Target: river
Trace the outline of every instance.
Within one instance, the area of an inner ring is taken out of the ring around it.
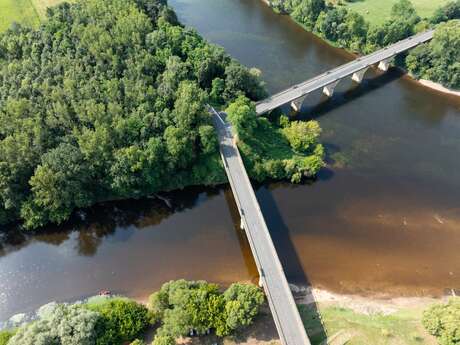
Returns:
[[[299,284],[311,283],[316,287],[338,292],[368,295],[407,296],[443,295],[447,289],[460,288],[460,100],[420,86],[394,69],[385,74],[371,70],[361,86],[346,81],[340,84],[334,97],[328,101],[318,93],[309,97],[299,119],[318,119],[323,129],[322,141],[327,149],[328,167],[322,171],[316,181],[297,185],[278,183],[256,186],[258,198],[289,280]],[[201,279],[227,284],[239,280],[256,280],[256,272],[248,244],[239,228],[239,221],[231,193],[227,187],[215,188],[192,188],[164,195],[159,199],[107,203],[75,215],[73,220],[58,228],[51,228],[39,236],[27,236],[4,232],[0,246],[0,321],[18,312],[28,311],[52,300],[63,301],[91,295],[106,288],[141,300],[167,280],[180,278]],[[269,92],[275,92],[353,59],[352,55],[328,45],[302,29],[288,18],[276,15],[259,0],[169,0],[183,23],[196,29],[211,42],[221,45],[234,57],[246,65],[261,69]]]

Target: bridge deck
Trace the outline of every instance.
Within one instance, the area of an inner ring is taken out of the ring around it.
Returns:
[[[302,97],[314,91],[329,85],[379,62],[390,58],[402,52],[412,48],[433,38],[434,31],[435,30],[429,30],[410,37],[366,56],[362,57],[308,80],[283,91],[257,103],[256,108],[257,114],[261,115]]]
[[[295,303],[283,270],[263,216],[237,147],[234,140],[230,126],[214,109],[210,109],[218,134],[221,155],[242,220],[260,275],[261,281],[267,297],[278,332],[283,345],[310,345],[310,343]]]

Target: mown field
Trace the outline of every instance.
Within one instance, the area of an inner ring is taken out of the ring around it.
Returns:
[[[14,22],[16,22],[31,26],[37,26],[44,17],[46,12],[46,8],[57,4],[63,0],[0,0],[0,31],[4,31]]]
[[[391,8],[398,0],[356,0],[348,2],[344,1],[341,2],[364,16],[368,21],[375,25],[381,24],[390,17]],[[449,0],[411,0],[419,15],[423,18],[431,16],[437,8],[449,2]]]

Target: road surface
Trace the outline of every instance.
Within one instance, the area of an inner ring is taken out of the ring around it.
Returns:
[[[231,127],[215,110],[210,108],[218,135],[221,155],[226,171],[242,221],[260,276],[260,281],[265,291],[280,338],[284,345],[310,345],[310,343],[283,270],[259,205],[234,139]]]
[[[429,30],[422,33],[415,35],[391,45],[369,55],[365,56],[326,72],[318,76],[294,86],[257,103],[256,108],[257,114],[261,115],[309,94],[314,91],[337,82],[345,78],[382,61],[389,59],[402,52],[412,48],[433,38],[434,30]]]

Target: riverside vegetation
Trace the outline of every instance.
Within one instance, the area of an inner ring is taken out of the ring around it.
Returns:
[[[449,88],[460,89],[460,25],[460,0],[452,1],[437,9],[431,18],[423,19],[418,15],[410,0],[400,0],[394,4],[391,10],[391,17],[382,24],[374,25],[366,20],[364,16],[344,6],[330,4],[323,0],[273,0],[272,5],[276,11],[289,14],[296,21],[308,30],[311,31],[335,45],[345,48],[357,53],[367,54],[432,27],[436,28],[433,40],[419,46],[397,60],[397,64],[405,68],[417,78],[423,78],[438,82]]]
[[[221,292],[218,285],[200,281],[191,281],[179,280],[165,283],[158,292],[151,295],[147,307],[129,299],[120,297],[111,298],[103,297],[95,297],[82,304],[60,304],[41,313],[39,320],[23,326],[18,329],[0,332],[0,345],[120,345],[128,343],[137,344],[145,344],[141,339],[148,327],[155,329],[155,338],[152,345],[175,345],[175,339],[181,336],[188,336],[191,331],[199,336],[213,332],[220,337],[229,335],[251,325],[264,301],[264,296],[260,289],[254,285],[237,283],[231,285],[225,292]]]
[[[239,97],[246,97],[244,101],[238,100],[231,110],[245,103],[241,111],[246,112],[244,120],[252,123],[259,142],[252,141],[242,133],[243,155],[251,167],[250,176],[261,180],[268,178],[286,178],[296,182],[304,175],[313,176],[322,165],[322,148],[316,144],[318,127],[312,126],[314,141],[303,147],[289,145],[289,135],[296,135],[296,129],[283,131],[256,116],[249,103],[267,95],[257,71],[248,69],[231,58],[220,48],[209,44],[193,30],[184,28],[164,0],[86,0],[70,4],[64,3],[47,11],[47,21],[37,29],[14,25],[0,37],[0,223],[20,220],[27,229],[38,228],[50,222],[61,223],[76,209],[90,206],[99,201],[128,198],[137,198],[159,191],[179,189],[191,185],[211,185],[226,182],[218,151],[217,138],[205,105],[209,103],[225,108]],[[305,134],[310,128],[299,129]]]

